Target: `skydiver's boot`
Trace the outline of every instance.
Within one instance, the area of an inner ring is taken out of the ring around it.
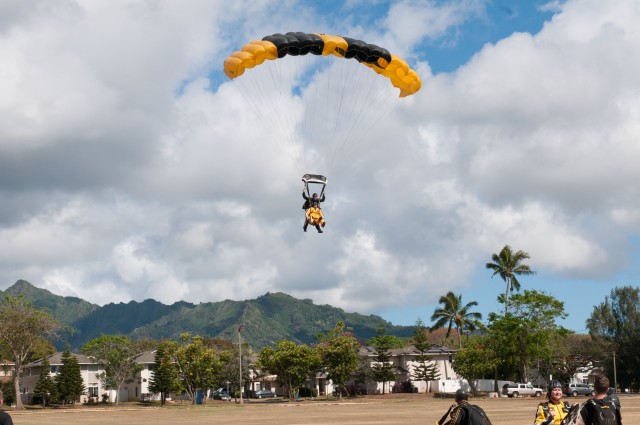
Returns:
[[[304,226],[303,224],[303,229],[305,233],[307,230],[308,225],[308,221],[305,221]]]
[[[317,223],[316,222],[315,226],[318,232],[319,233],[323,233],[323,230],[321,229],[319,224]]]

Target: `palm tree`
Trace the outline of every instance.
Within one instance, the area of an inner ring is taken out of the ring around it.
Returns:
[[[520,250],[514,253],[509,245],[505,245],[499,254],[492,254],[493,263],[486,263],[486,268],[493,270],[492,277],[498,274],[506,282],[505,299],[505,318],[508,311],[509,292],[514,289],[519,291],[520,285],[516,275],[532,275],[536,273],[531,270],[529,266],[525,264],[521,264],[522,261],[531,257],[527,252]]]
[[[461,337],[462,331],[465,327],[470,330],[474,330],[480,325],[480,321],[482,317],[481,313],[475,312],[469,312],[470,308],[479,305],[475,300],[462,306],[462,295],[456,295],[450,291],[444,296],[440,297],[439,302],[443,306],[436,309],[430,320],[436,321],[431,330],[448,326],[446,337],[449,337],[452,327],[455,325],[458,335],[459,346],[462,347]]]

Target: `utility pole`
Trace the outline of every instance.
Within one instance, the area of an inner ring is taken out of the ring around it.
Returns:
[[[616,391],[618,391],[617,386],[617,379],[616,360],[616,354],[614,350],[613,355],[613,360],[614,378],[614,387]]]
[[[242,343],[241,338],[241,332],[243,328],[243,324],[241,323],[238,329],[238,338],[239,346],[238,344],[239,352],[239,382],[240,400],[240,404],[243,404],[243,393],[242,388],[243,390],[242,381],[242,354],[241,347]]]

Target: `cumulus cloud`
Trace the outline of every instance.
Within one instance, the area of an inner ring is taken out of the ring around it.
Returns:
[[[325,211],[328,223],[325,234],[303,233],[299,173],[278,147],[278,138],[248,105],[236,86],[221,79],[221,59],[248,40],[286,29],[352,34],[386,45],[407,58],[423,58],[424,42],[452,38],[468,21],[489,19],[480,0],[443,2],[394,1],[370,26],[357,19],[357,2],[346,3],[335,20],[328,14],[310,19],[310,5],[294,2],[238,2],[223,8],[220,2],[4,2],[0,14],[0,190],[0,276],[5,287],[22,278],[64,295],[74,295],[98,303],[154,298],[163,302],[244,299],[279,291],[365,313],[400,307],[432,304],[447,290],[462,290],[470,285],[478,268],[506,243],[529,252],[536,265],[557,278],[609,279],[627,266],[640,219],[638,180],[640,97],[639,12],[633,1],[604,2],[592,0],[547,3],[554,15],[537,34],[519,32],[485,46],[454,72],[433,74],[428,62],[413,62],[426,84],[416,95],[396,103],[331,176]],[[283,6],[289,13],[273,13]]]

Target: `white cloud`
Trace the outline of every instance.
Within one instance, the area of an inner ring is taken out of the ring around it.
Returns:
[[[392,3],[388,15],[385,20],[386,26],[397,44],[396,49],[407,49],[403,46],[412,46],[426,39],[440,39],[448,33],[454,31],[471,19],[481,17],[484,13],[485,2],[481,0],[461,0],[446,2],[406,0]]]
[[[0,19],[0,167],[0,275],[7,286],[19,278],[98,303],[154,298],[163,302],[244,299],[278,291],[367,313],[398,306],[432,303],[447,290],[467,288],[475,270],[506,243],[529,252],[535,263],[559,278],[608,279],[629,262],[629,237],[636,236],[640,209],[639,176],[640,60],[639,12],[634,1],[581,0],[554,5],[559,11],[538,34],[516,33],[479,51],[469,62],[452,73],[431,74],[428,63],[415,64],[426,85],[415,96],[399,100],[330,177],[325,209],[328,224],[324,234],[303,233],[299,173],[277,146],[277,137],[243,99],[236,84],[219,84],[221,59],[250,39],[290,28],[343,33],[383,41],[405,57],[423,57],[416,47],[426,40],[451,40],[466,22],[487,19],[479,1],[395,2],[377,20],[376,35],[353,14],[313,18],[306,3],[262,1],[222,6],[221,2],[35,2],[27,10],[14,1]],[[280,6],[291,13],[271,13]]]

